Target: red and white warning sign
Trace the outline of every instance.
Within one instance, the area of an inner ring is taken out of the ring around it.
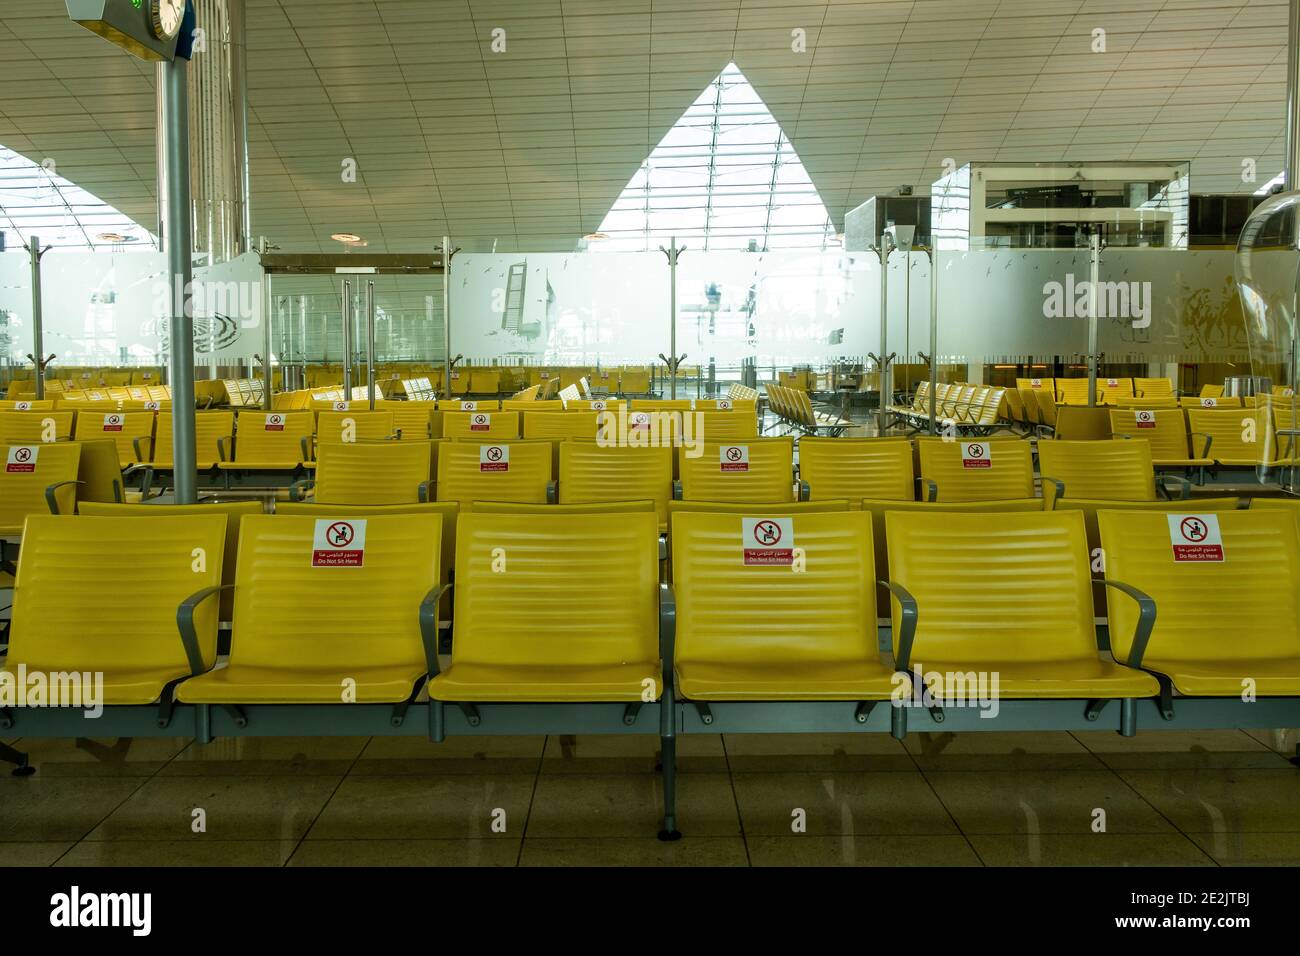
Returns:
[[[1156,428],[1156,413],[1152,410],[1135,410],[1135,415],[1136,428]]]
[[[1107,387],[1115,388],[1119,386],[1119,380],[1115,378],[1108,378],[1106,381]]]
[[[599,412],[607,410],[607,403],[602,400],[596,400],[591,402],[590,410]]]
[[[477,411],[477,401],[462,401],[460,404],[460,410],[464,412],[473,412]]]
[[[991,446],[985,442],[967,442],[962,444],[962,459],[963,469],[991,468]]]
[[[26,411],[31,410],[31,401],[19,401],[15,403],[14,409],[18,411]]]
[[[1034,389],[1038,389],[1042,387],[1042,380],[1038,378],[1030,378],[1030,387]]]
[[[509,470],[509,447],[504,445],[480,445],[480,472],[505,472]]]
[[[1225,560],[1222,538],[1217,515],[1213,514],[1167,514],[1173,555],[1176,562],[1221,562]]]
[[[359,567],[363,565],[367,520],[318,519],[315,523],[312,557],[312,567]]]
[[[269,414],[265,416],[264,426],[264,430],[269,431],[283,431],[285,426],[285,419],[283,414]]]
[[[725,472],[747,472],[749,468],[749,454],[747,445],[724,445],[719,448],[720,471]]]
[[[123,417],[119,414],[110,413],[105,415],[103,421],[103,431],[121,431],[123,427]]]
[[[743,560],[744,565],[774,566],[772,565],[793,565],[794,538],[792,518],[743,517],[742,524]]]
[[[161,403],[157,401],[146,401],[143,406],[146,411],[161,411]]]
[[[648,412],[632,412],[629,416],[628,421],[630,430],[650,430],[650,416]]]
[[[733,404],[731,400],[727,399],[719,399],[716,404],[717,410],[722,411],[729,411],[733,409]]]
[[[476,431],[486,431],[490,430],[490,422],[491,416],[486,413],[475,413],[471,415],[470,424],[470,429]]]
[[[1212,397],[1205,397],[1200,400],[1202,407],[1212,408],[1217,406],[1217,399]]]
[[[31,473],[35,471],[39,448],[35,446],[11,446],[8,451],[6,473]]]
[[[350,407],[350,401],[335,401],[332,407],[334,411],[348,411]]]

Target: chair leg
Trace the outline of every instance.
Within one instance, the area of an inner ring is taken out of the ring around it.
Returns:
[[[661,736],[661,757],[664,810],[663,827],[658,835],[659,840],[665,842],[673,842],[681,839],[682,833],[676,828],[676,736]]]
[[[1290,762],[1295,766],[1300,767],[1300,742],[1298,742],[1296,746],[1296,754],[1294,757],[1290,758]]]
[[[12,776],[22,777],[29,776],[36,772],[36,768],[30,765],[28,754],[17,750],[7,744],[0,742],[0,760],[16,764],[16,768],[11,771]]]

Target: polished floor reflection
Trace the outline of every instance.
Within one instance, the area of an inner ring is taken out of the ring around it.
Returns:
[[[681,740],[679,814],[685,839],[669,845],[655,839],[661,803],[655,737],[461,737],[438,746],[421,739],[320,738],[220,741],[204,746],[184,740],[22,741],[40,772],[22,779],[0,770],[0,865],[509,866],[524,865],[907,866],[1300,864],[1300,769],[1287,762],[1298,740],[1295,732],[1149,733],[1128,741],[1112,733],[914,734],[901,744],[883,735],[693,736]]]

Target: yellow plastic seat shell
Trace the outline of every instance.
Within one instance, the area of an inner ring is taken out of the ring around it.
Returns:
[[[552,470],[552,443],[548,441],[480,442],[455,442],[444,443],[437,453],[437,474],[436,493],[438,500],[457,501],[463,508],[482,500],[546,503]]]
[[[919,472],[925,492],[940,501],[1002,500],[1035,497],[1031,447],[1028,442],[1016,439],[963,441],[926,438],[917,442],[919,457]],[[980,466],[968,466],[967,447],[973,444],[981,445],[985,449]]]
[[[1108,499],[1135,501],[1153,501],[1157,498],[1150,443],[1142,438],[1122,441],[1043,441],[1038,444],[1039,464],[1046,507],[1049,511],[1057,500],[1058,488],[1065,498]]]
[[[82,444],[74,441],[31,445],[1,445],[0,452],[6,457],[0,473],[0,535],[15,536],[21,533],[25,520],[29,515],[50,514],[46,493],[49,488],[58,485],[53,495],[60,514],[73,514],[75,505]]]
[[[228,664],[181,684],[177,697],[186,703],[277,704],[302,703],[396,703],[407,699],[428,668],[419,622],[420,604],[438,584],[442,515],[430,513],[348,518],[358,544],[364,523],[364,545],[360,566],[317,566],[314,557],[318,526],[335,524],[335,518],[282,515],[248,516],[241,523],[230,656]]]
[[[884,700],[909,685],[881,660],[877,642],[875,593],[871,546],[871,516],[860,512],[785,514],[753,510],[748,516],[682,512],[672,517],[674,587],[677,603],[675,666],[677,688],[686,699],[706,701]],[[804,551],[806,568],[793,574],[793,564],[746,564],[746,516],[756,522],[789,518],[790,544]]]
[[[616,522],[605,515],[558,515],[462,514],[458,526],[453,649],[450,667],[429,681],[428,692],[434,700],[541,702],[586,701],[636,702],[663,693],[658,628],[658,531],[654,513],[621,514]],[[506,561],[502,574],[493,568],[498,561]],[[598,555],[601,562],[597,573],[592,560]]]
[[[607,447],[594,442],[565,441],[559,445],[558,500],[560,504],[578,504],[647,498],[654,501],[661,530],[666,530],[668,503],[672,496],[672,449],[668,447]]]
[[[907,590],[917,602],[919,618],[909,660],[898,662],[936,677],[930,688],[940,700],[950,699],[958,682],[976,674],[997,675],[1000,697],[1038,699],[1151,697],[1160,689],[1153,676],[1103,658],[1097,646],[1089,559],[1081,513],[1065,512],[1002,513],[992,522],[986,514],[946,512],[890,512],[885,515],[891,579]],[[892,601],[893,638],[897,655],[903,628],[902,605]]]
[[[793,463],[793,440],[789,438],[753,439],[723,443],[702,443],[696,450],[685,447],[678,449],[682,500],[750,502],[794,501]]]
[[[1277,520],[1277,513],[1265,509],[1216,513],[1222,544],[1223,561],[1176,561],[1167,513],[1102,511],[1097,514],[1101,540],[1107,554],[1106,577],[1134,586],[1155,601],[1158,615],[1140,662],[1142,668],[1167,676],[1178,691],[1186,696],[1240,697],[1248,687],[1259,696],[1300,696],[1300,597],[1292,584],[1300,575],[1300,533],[1294,521]],[[1111,642],[1117,659],[1129,659],[1138,605],[1117,596],[1111,600]],[[1186,514],[1207,514],[1189,506]]]
[[[202,590],[220,584],[227,516],[216,512],[195,516],[149,518],[34,515],[27,520],[19,561],[6,671],[14,675],[21,664],[29,672],[87,672],[103,674],[102,702],[107,705],[141,705],[156,702],[166,685],[193,672],[176,622],[179,605]],[[218,602],[210,598],[196,605],[193,620],[202,667],[211,667],[216,659]],[[205,550],[209,559],[196,572],[193,552],[197,547]],[[110,554],[130,554],[130,560],[105,560]]]
[[[414,503],[427,499],[432,457],[431,443],[426,441],[358,442],[322,442],[317,449],[317,466],[315,472],[314,499],[323,504],[389,505]]]
[[[800,481],[807,485],[809,499],[828,498],[914,500],[913,451],[909,441],[898,438],[835,438],[807,436],[800,441],[799,452]]]

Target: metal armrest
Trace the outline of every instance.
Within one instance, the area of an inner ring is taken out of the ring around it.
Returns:
[[[1168,488],[1163,487],[1163,481],[1172,481],[1177,483],[1182,491],[1177,500],[1186,500],[1190,498],[1190,493],[1192,486],[1191,481],[1185,477],[1166,473],[1156,474],[1157,488],[1164,493],[1165,497],[1170,500],[1174,499]]]
[[[430,590],[420,604],[418,614],[419,625],[426,658],[427,673],[431,677],[438,674],[440,670],[438,658],[439,630],[439,609],[442,596],[453,589],[454,584],[450,582]]]
[[[313,451],[313,447],[315,436],[303,436],[300,440],[300,449],[302,453],[302,461],[305,462],[314,460]]]
[[[316,482],[314,478],[302,478],[291,483],[288,489],[290,500],[294,502],[305,501],[305,496],[304,492],[314,487]]]
[[[1055,488],[1055,496],[1053,500],[1053,510],[1055,506],[1055,501],[1065,496],[1065,484],[1062,480],[1044,475],[1040,477],[1043,483],[1051,482]]]
[[[1153,598],[1131,585],[1118,581],[1103,578],[1093,580],[1120,591],[1137,601],[1139,608],[1139,618],[1132,641],[1128,660],[1123,662],[1128,666],[1136,668],[1141,667],[1143,657],[1154,627],[1157,615],[1157,607]]]
[[[673,482],[673,487],[672,494],[673,500],[682,500],[682,485],[680,479],[675,479]]]
[[[660,652],[663,671],[663,706],[672,707],[675,697],[673,673],[673,662],[675,651],[676,607],[675,595],[671,585],[664,582],[659,589],[659,624]]]
[[[1213,441],[1213,436],[1205,433],[1193,432],[1189,432],[1189,438],[1196,436],[1204,437],[1206,440],[1204,448],[1199,458],[1208,458]]]
[[[554,504],[558,502],[558,486],[557,481],[552,479],[548,481],[546,491],[546,500],[547,504]]]
[[[234,435],[225,435],[217,437],[216,444],[220,461],[228,461],[232,460]]]
[[[429,500],[429,495],[431,482],[426,480],[420,483],[418,487],[418,499],[420,503],[427,503]]]
[[[799,487],[799,501],[811,501],[811,492],[809,483],[807,481],[800,479],[798,483]]]
[[[902,585],[892,581],[878,580],[877,584],[888,588],[901,607],[901,625],[898,637],[898,652],[895,662],[896,670],[905,671],[909,669],[911,654],[919,617],[919,607],[914,597]]]
[[[45,499],[51,514],[58,515],[59,511],[55,491],[59,488],[66,485],[79,485],[84,483],[78,480],[65,480],[47,486],[45,490]]]
[[[936,502],[939,489],[937,483],[931,479],[923,477],[917,479],[922,482],[926,491],[926,496],[924,500],[928,502]]]
[[[191,675],[196,675],[208,669],[202,655],[194,625],[194,613],[199,604],[211,596],[226,590],[234,589],[234,585],[218,585],[204,588],[187,598],[179,605],[176,616],[177,625],[190,667]]]
[[[138,436],[132,439],[132,445],[138,462],[145,462],[146,460],[141,450],[140,442],[147,441],[150,443],[150,450],[149,457],[152,458],[153,452],[154,439],[150,436]]]

